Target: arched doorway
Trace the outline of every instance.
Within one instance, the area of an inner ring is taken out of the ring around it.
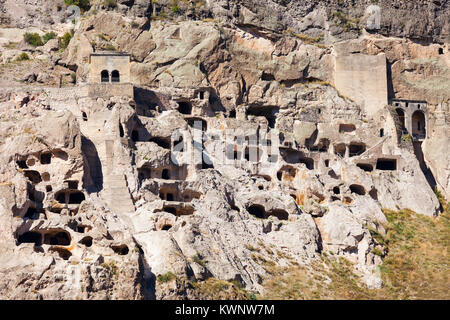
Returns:
[[[103,70],[102,72],[101,70],[101,82],[104,83],[109,82],[109,72],[107,70]]]
[[[421,111],[415,111],[412,116],[412,132],[413,136],[418,138],[420,139],[424,139],[426,135],[426,125],[425,116],[423,112]]]
[[[120,74],[118,70],[114,70],[113,72],[112,70],[111,78],[111,82],[115,82],[116,83],[120,82]]]
[[[178,101],[179,108],[178,106],[178,111],[182,114],[187,114],[185,115],[191,114],[192,110],[192,106],[189,102],[183,101],[179,102]]]
[[[405,115],[404,111],[400,108],[397,108],[396,111],[397,114],[401,124],[401,127],[402,133],[406,132],[405,119]]]
[[[170,171],[167,169],[163,169],[162,174],[162,179],[169,180],[170,180]]]

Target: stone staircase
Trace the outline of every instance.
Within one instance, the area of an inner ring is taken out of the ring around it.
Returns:
[[[123,218],[128,216],[136,210],[129,191],[124,173],[119,171],[121,171],[119,166],[115,166],[114,162],[116,149],[114,143],[117,137],[112,136],[105,130],[104,125],[105,121],[109,115],[107,111],[96,115],[95,117],[86,121],[81,120],[81,131],[95,146],[101,166],[101,176],[93,177],[97,185],[101,185],[100,197],[103,199],[110,210],[119,216]]]
[[[103,192],[105,200],[108,205],[109,209],[115,213],[120,216],[134,212],[135,208],[129,192],[125,177],[123,174],[112,174],[104,176],[103,182],[104,188]]]

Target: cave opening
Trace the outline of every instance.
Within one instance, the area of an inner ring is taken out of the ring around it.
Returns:
[[[170,180],[170,178],[171,178],[169,169],[163,169],[162,172],[162,179],[166,180]]]
[[[112,246],[111,247],[116,254],[121,255],[127,255],[129,253],[129,249],[127,245],[123,244],[124,245]]]
[[[33,184],[37,184],[41,182],[42,180],[41,176],[39,172],[34,170],[24,170],[24,174]]]
[[[174,215],[178,214],[177,213],[176,208],[174,207],[164,207],[164,211]]]
[[[192,113],[192,106],[189,102],[183,101],[182,102],[178,102],[178,111],[182,114],[188,115]]]
[[[174,194],[170,193],[167,193],[166,196],[166,200],[169,201],[174,201]]]
[[[164,149],[170,149],[171,147],[171,142],[170,138],[157,137],[153,137],[149,139],[150,142],[154,142],[155,143],[160,147]]]
[[[26,163],[26,160],[20,160],[16,161],[16,163],[17,164],[19,168],[23,169],[27,169],[28,167]]]
[[[278,180],[282,181],[293,181],[295,178],[298,170],[291,166],[284,166],[277,172],[277,176]]]
[[[42,243],[42,237],[40,233],[38,232],[30,231],[24,233],[18,237],[18,242],[19,244],[26,243],[33,243],[37,246],[40,246]]]
[[[44,172],[41,176],[43,181],[47,181],[46,182],[50,181],[50,174],[48,172]]]
[[[351,193],[354,193],[360,195],[365,195],[366,193],[365,188],[363,186],[356,184],[352,184],[351,186],[350,184],[350,189]]]
[[[207,123],[204,119],[196,117],[191,117],[193,118],[189,118],[185,119],[190,127],[195,128],[193,129],[198,129],[201,131],[207,131]]]
[[[151,177],[151,169],[148,167],[143,167],[138,169],[138,178],[141,183],[142,183],[143,180],[150,179]]]
[[[282,171],[278,171],[277,174],[277,178],[280,182],[282,180],[283,172]]]
[[[376,169],[378,170],[393,171],[397,170],[397,160],[395,159],[379,159],[377,160]]]
[[[82,238],[79,243],[85,245],[87,247],[91,247],[93,244],[93,238],[89,236],[85,236],[87,237]]]
[[[86,199],[83,193],[79,191],[76,192],[71,192],[69,195],[69,204],[79,204]]]
[[[314,170],[314,160],[311,158],[306,157],[302,157],[301,159],[300,157],[300,163],[305,164],[308,170]]]
[[[122,125],[119,121],[119,131],[120,137],[124,137],[124,130]]]
[[[65,231],[56,231],[54,232],[45,233],[44,236],[44,244],[50,245],[54,245],[69,246],[71,242],[71,238],[69,233]]]
[[[40,157],[40,160],[41,164],[51,164],[51,162],[52,154],[50,153],[42,153]]]
[[[347,133],[354,132],[356,130],[356,126],[353,124],[340,124],[339,127],[339,132],[343,133]]]
[[[35,220],[39,218],[39,213],[37,209],[32,207],[29,207],[24,217],[30,219]]]
[[[258,218],[262,218],[260,219],[266,218],[266,213],[264,207],[260,205],[252,204],[247,210],[250,214]]]
[[[405,119],[405,114],[403,110],[400,108],[398,108],[394,111],[396,111],[401,127],[401,129],[403,133],[406,132]]]
[[[378,192],[376,188],[372,188],[369,192],[370,197],[374,200],[377,201],[378,201]]]
[[[269,212],[269,216],[275,216],[280,220],[288,220],[289,216],[288,212],[282,209],[275,209]]]
[[[368,172],[372,172],[373,170],[373,166],[371,164],[359,163],[358,162],[357,167],[358,167],[364,171]]]
[[[57,252],[62,259],[65,260],[69,260],[69,259],[72,255],[72,253],[68,250],[64,248],[53,247],[55,248],[51,248],[50,251]]]
[[[74,189],[74,190],[78,189],[78,181],[76,180],[67,180],[69,190],[70,189]]]
[[[278,112],[279,114],[280,108],[276,106],[249,106],[247,110],[247,117],[248,115],[255,116],[261,116],[266,118],[268,123],[269,128],[275,128],[277,117]]]
[[[333,188],[333,193],[337,195],[340,194],[340,188],[337,186]]]
[[[131,134],[131,138],[133,142],[138,142],[139,140],[139,132],[137,130],[133,130]]]
[[[329,148],[330,142],[330,140],[325,138],[321,139],[317,145],[310,146],[309,149],[310,151],[317,152],[327,152]]]
[[[365,144],[361,143],[351,143],[349,146],[349,156],[351,157],[358,156],[364,153],[366,149],[366,148]]]
[[[426,132],[426,125],[425,114],[421,111],[417,111],[413,113],[412,118],[412,130],[413,136],[417,137],[422,139],[425,138]]]
[[[346,157],[345,156],[346,150],[346,145],[343,143],[339,144],[334,146],[335,152],[335,154],[342,158]]]

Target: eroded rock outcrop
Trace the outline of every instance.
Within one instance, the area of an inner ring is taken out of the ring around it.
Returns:
[[[393,8],[379,0],[383,14],[380,27],[366,28],[365,5],[339,1],[283,1],[212,1],[194,8],[183,1],[175,11],[166,1],[118,1],[116,6],[107,7],[93,0],[64,51],[57,40],[36,48],[22,42],[13,50],[11,30],[0,36],[3,61],[0,100],[0,226],[0,297],[18,299],[201,299],[195,285],[209,279],[229,280],[250,291],[263,293],[262,283],[278,267],[301,265],[307,267],[325,252],[348,258],[369,288],[383,285],[376,271],[387,251],[372,235],[385,233],[387,221],[382,209],[408,209],[430,216],[438,215],[441,208],[432,188],[437,187],[447,198],[450,190],[448,147],[448,97],[449,50],[445,43],[448,29],[447,2],[414,1],[396,3]],[[358,78],[363,71],[369,74],[372,67],[363,61],[376,61],[387,72],[373,82],[382,86],[386,96],[375,100],[370,91],[347,90],[344,95],[337,80],[336,61],[342,56],[362,62],[355,69],[343,71],[361,87],[370,86]],[[131,83],[123,83],[106,68],[97,83],[90,78],[90,55],[104,50],[129,52]],[[30,27],[30,22],[11,15],[11,1],[0,1],[13,27]],[[10,84],[16,74],[23,75],[19,88]],[[31,60],[11,63],[25,51]],[[412,16],[421,23],[404,24]],[[430,10],[418,9],[421,2]],[[386,103],[365,104],[368,100]],[[430,23],[431,11],[437,17]],[[420,38],[422,45],[410,40]],[[61,34],[67,30],[61,23]]]

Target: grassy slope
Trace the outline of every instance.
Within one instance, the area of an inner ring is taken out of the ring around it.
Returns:
[[[376,290],[369,290],[360,284],[359,279],[352,271],[352,266],[346,259],[338,258],[324,254],[321,262],[313,266],[313,272],[297,267],[281,270],[271,279],[264,283],[267,295],[262,298],[275,299],[450,299],[449,264],[448,248],[450,235],[450,204],[440,199],[445,211],[437,218],[431,218],[405,210],[399,212],[385,211],[389,222],[387,235],[381,240],[385,242],[389,251],[380,268],[381,275],[384,283],[383,288]]]

